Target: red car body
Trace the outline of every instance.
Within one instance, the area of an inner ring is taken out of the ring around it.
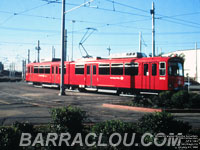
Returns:
[[[182,88],[184,85],[183,63],[183,59],[178,57],[147,57],[139,58],[130,57],[126,58],[111,58],[107,59],[97,58],[88,58],[80,59],[76,61],[64,61],[65,66],[64,83],[66,88],[70,87],[83,89],[87,87],[94,87],[98,89],[103,88],[112,89],[116,89],[121,92],[129,92],[133,93],[137,91],[155,91],[176,90]],[[52,62],[34,63],[27,64],[26,81],[35,83],[40,84],[53,84],[60,85],[60,61],[56,62]]]

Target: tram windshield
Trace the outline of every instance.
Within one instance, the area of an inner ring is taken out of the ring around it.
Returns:
[[[183,69],[183,64],[179,62],[169,62],[168,74],[171,76],[184,76]]]

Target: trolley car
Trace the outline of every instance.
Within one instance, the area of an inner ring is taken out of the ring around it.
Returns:
[[[156,92],[170,90],[177,90],[183,88],[184,84],[183,59],[179,57],[143,57],[143,53],[126,53],[118,55],[114,55],[108,58],[102,58],[98,57],[94,58],[83,58],[76,61],[64,61],[64,84],[66,88],[77,88],[81,91],[87,88],[106,89],[115,89],[119,93],[123,92],[124,93],[152,92]],[[39,84],[58,85],[58,87],[60,83],[61,63],[60,61],[50,61],[52,62],[31,63],[27,65],[26,77],[26,81],[31,82],[35,84]]]

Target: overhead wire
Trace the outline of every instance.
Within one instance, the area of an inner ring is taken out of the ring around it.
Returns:
[[[48,32],[55,33],[60,33],[60,30],[53,30],[37,29],[24,28],[8,27],[0,27],[0,29],[7,30],[21,31],[26,32],[45,32],[50,33]],[[97,32],[93,34],[100,35],[138,35],[138,33],[136,32]],[[200,31],[192,31],[194,32],[187,31],[189,32],[183,31],[185,32],[157,32],[158,35],[170,35],[172,34],[176,35],[191,34],[199,34],[200,32]],[[74,34],[83,34],[85,33],[80,31],[86,30],[84,29],[86,28],[74,31]],[[149,32],[147,32],[142,34],[146,35],[151,35],[151,33]],[[73,31],[68,31],[68,33],[70,33]]]
[[[156,19],[165,19],[166,21],[166,19],[170,20],[168,19],[175,20],[177,23],[179,21],[184,23],[181,24],[186,25],[190,26],[192,23],[192,25],[196,25],[200,26],[200,24],[195,22],[185,20],[181,19],[175,18],[175,16],[167,16],[158,14],[156,15],[162,16]]]
[[[51,0],[52,1],[48,0],[41,0],[46,2],[48,2],[42,5],[37,6],[33,8],[29,9],[26,10],[18,13],[13,13],[13,15],[18,15],[29,11],[43,6],[46,5],[53,3],[57,3],[61,4],[61,2],[56,0],[55,1]],[[149,11],[145,10],[135,7],[131,6],[121,3],[115,1],[114,3],[122,6],[130,8],[144,12],[148,12],[149,14]],[[46,18],[49,19],[47,18],[52,19],[61,19],[59,18],[53,17],[37,16],[35,14],[35,18],[36,17]],[[124,13],[133,15],[137,15],[142,16],[139,14],[135,14],[127,12],[118,11],[114,11],[117,12]],[[162,17],[158,18],[155,19],[163,19],[163,17],[170,18],[172,18],[172,16],[168,16],[160,15]],[[98,8],[100,7],[94,9],[97,9],[109,11],[113,11],[113,10],[102,8]],[[65,3],[68,5],[76,6],[79,4],[69,3]],[[188,25],[189,24],[181,23],[173,21],[173,23],[176,23],[184,25]],[[111,3],[113,3],[113,1],[109,0],[104,0]],[[200,25],[200,24],[192,22],[188,22],[190,23]],[[181,14],[184,15],[190,15],[194,13],[189,13],[191,14]],[[85,6],[86,7],[90,8],[94,8],[95,7]],[[187,21],[178,19],[179,21],[183,21],[185,22]],[[34,15],[26,15],[29,16],[34,16]],[[175,15],[178,16],[182,16],[180,15]],[[200,13],[200,12],[196,12],[199,13]],[[147,17],[146,15],[145,17]],[[170,22],[169,20],[168,22]]]
[[[27,9],[23,11],[13,14],[15,15],[22,14],[30,11],[35,9],[51,4],[49,3],[44,3],[46,4],[39,5],[32,8]]]
[[[177,17],[184,16],[193,15],[200,14],[200,12],[194,12],[190,13],[187,13],[181,14],[170,16],[168,17]]]
[[[196,14],[194,13],[190,13],[188,14],[184,14],[171,16],[167,16],[159,14],[155,14],[162,17],[156,17],[156,19],[160,19],[167,18],[174,20],[175,20],[175,21],[171,21],[171,22],[183,25],[193,27],[198,28],[200,27],[194,27],[196,26],[188,25],[191,24],[200,25],[199,23],[194,22],[186,20],[178,19],[179,18],[174,18],[174,17],[187,15]],[[149,13],[149,11],[135,7],[125,4],[121,3],[115,1],[114,3],[122,6],[136,10],[147,13]],[[113,3],[113,0],[104,0],[111,3]],[[178,21],[184,22],[185,23],[180,23],[176,21]],[[198,13],[200,13],[200,12],[195,13],[197,14]],[[169,19],[168,22],[170,22]],[[189,24],[185,24],[188,23],[189,23]]]
[[[124,24],[134,22],[146,21],[150,19],[150,18],[148,19],[144,19],[132,21],[123,22],[113,23],[109,23],[97,22],[91,21],[79,20],[75,20],[76,22],[83,23],[88,23],[97,24],[102,25],[97,27],[98,28],[100,28],[110,26],[116,26],[128,28],[133,28],[133,27],[125,26],[120,25],[120,24]],[[30,17],[44,18],[46,19],[61,20],[61,18],[46,16],[35,15],[25,14],[17,14],[20,15]],[[1,11],[0,12],[0,13],[15,14],[15,12]],[[69,19],[65,19],[66,21],[70,21],[70,22],[73,20]],[[134,27],[134,28],[138,28],[136,27]],[[140,29],[142,29],[141,27]],[[147,30],[149,30],[148,28]]]
[[[163,21],[169,22],[181,25],[195,28],[200,28],[200,26],[196,26],[184,23],[180,22],[167,19],[160,19]]]
[[[110,9],[109,9],[101,7],[91,7],[90,5],[88,6],[86,5],[82,8],[87,8],[99,10],[111,12],[113,12],[129,15],[137,16],[146,17],[150,17],[146,15],[144,15],[133,13],[128,12],[124,11],[120,11],[115,9],[116,10]],[[77,6],[80,4],[70,3],[67,2],[64,4],[68,5],[73,6]],[[61,2],[57,2],[55,3],[62,4]]]
[[[111,0],[104,0],[108,2],[117,4],[125,7],[137,10],[142,12],[149,13],[149,11],[139,8],[135,7],[125,4],[121,3]]]
[[[10,16],[0,23],[0,25],[2,25],[14,17],[15,16],[11,15]]]
[[[20,14],[26,13],[27,12],[38,8],[49,4],[50,3],[45,3],[47,4],[43,4],[29,9],[27,9],[23,11],[16,13],[17,12],[14,13],[5,20],[4,21],[0,23],[0,25],[2,25],[7,22],[7,21],[11,19],[15,16],[19,15]]]
[[[157,15],[161,17],[159,19],[159,17],[155,19],[158,19],[169,22],[178,24],[185,25],[196,28],[200,28],[200,27],[192,25],[190,25],[193,24],[200,25],[200,24],[192,22],[188,22],[189,23],[191,24],[186,24],[187,22],[187,21],[180,19],[179,20],[180,21],[172,21],[174,20],[178,20],[174,18],[180,16],[195,14],[196,13],[192,13],[188,14],[184,14],[171,16]],[[18,15],[31,16],[50,19],[59,19],[60,21],[60,18],[53,17],[32,15],[24,14],[25,13],[33,9],[35,9],[39,7],[39,6],[28,10],[28,9],[24,11],[17,13],[11,13],[14,14],[11,16]],[[20,30],[22,31],[22,30],[34,32],[36,31],[39,32],[59,32],[61,31],[53,30],[45,30],[31,29],[15,28],[3,27],[2,29]],[[127,26],[119,25],[122,24],[127,23],[129,22],[122,22],[110,24],[108,23],[109,24],[100,23],[89,21],[75,20],[77,21],[87,23],[101,24],[105,26],[113,25],[117,25],[123,27],[129,27]],[[101,33],[97,33],[95,34],[104,35],[136,35],[139,33],[107,33],[103,32]],[[197,34],[200,32],[170,32],[166,33],[167,32],[163,33],[156,33],[159,34],[193,34]],[[86,6],[88,8],[98,9],[100,10],[113,11],[114,13],[113,9],[101,8],[97,8]],[[134,9],[136,8],[131,6],[130,6],[120,3],[121,7],[122,6],[128,7]],[[78,6],[76,4],[68,3],[66,3],[66,4],[74,6]],[[133,15],[137,15],[139,14],[135,14],[123,12],[122,13]],[[145,10],[141,10],[138,8],[135,9],[138,9],[139,11],[148,12]],[[81,34],[83,33],[77,32],[75,33],[77,34]],[[135,21],[128,21],[130,22],[128,23],[135,22]],[[54,3],[62,3],[58,1]],[[48,3],[44,4],[42,5],[45,5],[50,4]],[[150,18],[146,19],[142,19],[145,20],[149,20]],[[12,12],[3,12],[6,13],[10,13]],[[115,4],[119,3],[115,1]],[[116,13],[119,10],[115,10]],[[110,0],[105,0],[108,1],[112,1]],[[141,21],[139,20],[135,20],[137,21]],[[1,10],[0,12],[2,12]],[[121,12],[120,10],[119,12]],[[146,15],[145,17],[147,17]],[[148,34],[150,34],[149,32]]]
[[[157,42],[157,45],[170,45],[168,46],[173,45],[187,45],[194,44],[193,40],[192,42],[173,42],[163,41],[161,42]],[[0,41],[0,43],[8,44],[23,45],[21,44],[28,45],[35,45],[35,42],[12,42]],[[114,43],[112,43],[109,45],[116,46],[131,46],[134,44],[132,43],[122,44],[116,43],[118,44]],[[107,46],[107,43],[103,44],[85,44],[85,46]],[[42,43],[44,45],[62,45],[59,43],[44,43],[46,42]],[[200,41],[196,41],[199,43],[200,43]],[[148,45],[151,45],[151,43],[149,42],[150,44]],[[147,45],[146,42],[145,44]]]

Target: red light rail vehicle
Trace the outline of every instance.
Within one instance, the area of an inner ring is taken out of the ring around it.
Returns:
[[[79,89],[79,91],[83,91],[87,88],[106,89],[112,89],[117,90],[117,94],[124,93],[137,94],[141,92],[157,92],[169,90],[177,90],[183,88],[184,84],[184,72],[183,66],[184,60],[179,57],[147,57],[142,53],[134,52],[136,53],[125,53],[112,55],[107,58],[102,58],[98,57],[94,58],[82,58],[78,60],[74,61],[64,61],[64,84],[66,88]],[[26,79],[27,82],[33,82],[33,84],[43,84],[53,86],[59,86],[60,82],[60,72],[61,70],[60,61],[52,61],[48,62],[34,63],[27,64]]]

